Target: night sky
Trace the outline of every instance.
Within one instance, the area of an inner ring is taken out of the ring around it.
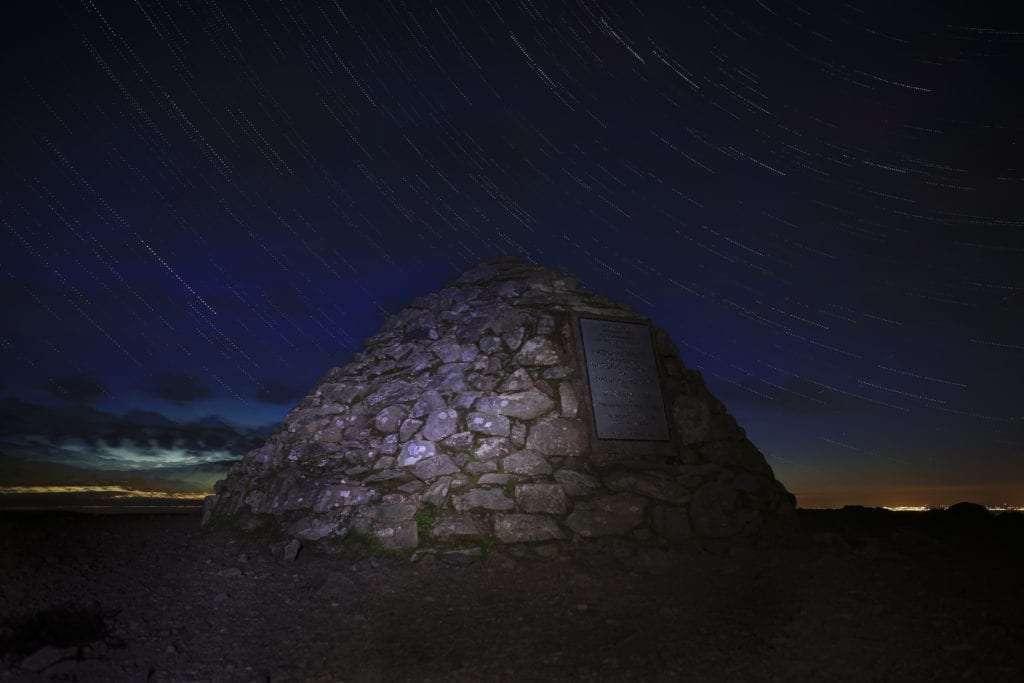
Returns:
[[[230,461],[256,446],[330,367],[344,365],[387,316],[485,258],[510,253],[569,273],[587,288],[632,306],[672,334],[686,365],[699,369],[802,506],[1024,504],[1024,274],[1024,137],[1019,68],[1024,62],[1024,24],[1012,17],[1014,3],[794,3],[775,0],[697,3],[558,2],[478,0],[440,3],[151,0],[111,3],[66,0],[5,8],[0,119],[1,492],[14,501],[18,485],[107,484],[106,500],[126,491],[204,491]]]

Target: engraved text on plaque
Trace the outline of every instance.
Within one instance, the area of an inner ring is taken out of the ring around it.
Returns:
[[[597,439],[614,439],[667,441],[669,436],[658,371],[649,326],[645,324],[586,318],[580,318],[579,322],[594,415]]]

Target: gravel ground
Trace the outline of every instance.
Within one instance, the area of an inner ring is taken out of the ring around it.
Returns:
[[[467,564],[466,555],[421,562],[380,558],[340,559],[301,553],[294,562],[272,555],[265,544],[200,533],[195,515],[106,515],[6,513],[0,516],[0,680],[169,681],[637,680],[694,681],[1024,681],[1024,558],[1019,537],[933,536],[910,527],[856,534],[801,510],[807,531],[796,538],[758,545],[694,545],[674,552],[583,546],[570,559],[518,559],[496,552]]]

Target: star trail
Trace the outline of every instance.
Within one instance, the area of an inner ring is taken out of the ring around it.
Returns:
[[[14,461],[38,468],[10,486],[70,486],[50,464],[92,471],[137,471],[152,492],[153,476],[208,483],[270,430],[331,366],[344,365],[387,316],[486,257],[509,253],[564,271],[587,288],[635,307],[671,334],[686,365],[700,370],[802,506],[1024,504],[1024,276],[1024,176],[1018,66],[1024,63],[1024,26],[1011,10],[960,3],[854,2],[824,6],[767,0],[697,3],[561,1],[398,2],[162,1],[119,3],[63,0],[8,7],[4,23],[0,164],[2,412],[0,478]]]

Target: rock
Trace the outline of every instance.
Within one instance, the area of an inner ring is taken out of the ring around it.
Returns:
[[[379,405],[385,406],[414,400],[421,390],[415,385],[405,380],[392,380],[380,385],[378,389],[365,397],[364,402],[367,406],[375,407]]]
[[[433,412],[445,409],[447,406],[444,399],[438,391],[432,389],[424,392],[413,405],[412,409],[409,412],[409,417],[414,418],[419,418],[427,415]]]
[[[589,496],[594,494],[601,489],[601,485],[595,477],[576,471],[569,469],[563,468],[554,473],[554,478],[561,486],[566,494],[570,496]]]
[[[206,526],[212,518],[215,510],[220,499],[220,495],[209,495],[204,498],[202,509],[201,526]]]
[[[533,381],[528,372],[525,368],[517,368],[499,388],[499,391],[503,393],[518,392],[524,391],[529,389],[533,386]]]
[[[373,537],[380,547],[386,550],[400,550],[418,547],[418,526],[414,519],[376,528],[373,532]]]
[[[415,464],[421,460],[435,457],[437,454],[435,445],[432,441],[420,440],[407,443],[402,449],[398,457],[398,465],[405,467]]]
[[[433,457],[424,459],[416,463],[412,468],[413,474],[418,478],[426,482],[433,480],[443,475],[453,474],[459,470],[450,457],[444,454],[440,454]]]
[[[729,485],[722,482],[711,482],[702,486],[694,493],[690,506],[690,519],[694,531],[701,536],[716,538],[733,536],[740,531],[740,525],[735,514],[735,490]]]
[[[453,513],[447,512],[438,516],[431,528],[430,535],[436,538],[448,538],[462,536],[485,536],[491,533],[490,525],[485,518],[475,513],[463,512]]]
[[[544,366],[555,365],[559,363],[559,354],[550,340],[542,337],[535,337],[526,341],[512,359],[514,363],[524,366]]]
[[[524,450],[512,454],[502,459],[502,470],[507,473],[530,475],[533,476],[550,474],[551,468],[549,464],[544,457],[537,453],[529,450]]]
[[[474,436],[472,432],[468,431],[458,432],[449,436],[442,441],[442,446],[449,451],[459,451],[468,450],[473,444]]]
[[[514,496],[517,509],[529,513],[546,513],[558,515],[566,514],[568,506],[568,501],[563,490],[558,484],[544,483],[528,483],[515,486]]]
[[[385,434],[390,433],[397,432],[408,413],[408,409],[400,405],[390,405],[378,412],[374,419],[374,425],[377,430]]]
[[[565,551],[560,534],[623,537],[598,547],[662,546],[689,536],[784,533],[796,516],[792,499],[725,407],[709,393],[699,372],[686,369],[667,333],[652,326],[673,440],[645,447],[642,442],[625,445],[596,439],[587,418],[579,330],[572,323],[579,314],[650,323],[631,308],[583,290],[556,272],[509,257],[484,262],[439,291],[419,297],[388,319],[346,366],[335,368],[288,415],[266,443],[248,452],[204,502],[204,525],[220,519],[247,532],[272,533],[330,553],[349,532],[390,550],[416,549],[435,561],[452,546],[443,538],[447,523],[452,536],[478,536],[481,543],[506,537],[519,556],[556,557]],[[443,524],[432,534],[432,517],[465,516]],[[494,525],[502,512],[500,536]],[[611,365],[630,360],[614,357]]]
[[[621,472],[605,476],[604,481],[606,488],[615,491],[625,491],[679,505],[683,505],[690,501],[689,491],[683,486],[665,478],[631,472]]]
[[[428,440],[433,441],[439,441],[455,432],[457,428],[458,414],[455,409],[444,409],[430,413],[423,429],[423,437]]]
[[[583,421],[560,418],[553,418],[537,422],[529,431],[526,447],[546,455],[555,455],[578,456],[584,453],[588,446],[588,438]]]
[[[672,422],[685,444],[705,441],[709,439],[711,412],[706,402],[695,397],[683,395],[679,395],[674,400],[672,406]]]
[[[514,502],[506,496],[502,489],[485,489],[475,488],[464,494],[453,497],[453,505],[456,511],[460,512],[480,508],[491,510],[510,510],[514,508]]]
[[[526,443],[526,434],[527,432],[526,425],[518,422],[513,424],[510,433],[510,439],[512,443],[516,448],[521,449],[525,447]]]
[[[449,476],[442,476],[435,480],[421,496],[421,500],[426,503],[438,508],[442,507],[447,496],[453,479]]]
[[[23,669],[34,672],[41,672],[62,661],[77,658],[78,652],[78,647],[58,647],[47,645],[35,651],[30,655],[21,660],[20,667]]]
[[[566,523],[572,530],[584,537],[592,537],[624,534],[641,524],[647,503],[645,499],[623,493],[576,502],[572,515],[567,518]]]
[[[521,327],[502,334],[502,339],[510,351],[515,352],[519,347],[525,335],[525,330]]]
[[[296,560],[302,547],[301,542],[297,539],[293,538],[284,545],[282,552],[283,559],[288,562],[292,562]]]
[[[352,485],[327,486],[320,495],[313,507],[314,512],[324,512],[344,507],[363,505],[374,501],[377,496],[376,492],[367,487]]]
[[[524,420],[531,420],[546,414],[554,408],[554,403],[547,395],[535,388],[531,388],[527,391],[522,392],[502,394],[495,396],[484,396],[476,401],[475,408],[480,412],[513,417]]]
[[[423,425],[423,420],[415,419],[410,418],[403,421],[400,428],[399,436],[400,442],[406,442],[410,440]]]
[[[494,461],[476,461],[472,462],[468,462],[464,467],[465,472],[469,474],[482,474],[496,472],[498,469],[498,464]]]
[[[562,417],[569,418],[573,418],[577,417],[578,409],[578,402],[575,391],[571,383],[567,381],[564,381],[559,384],[560,409]]]
[[[485,434],[497,436],[508,436],[510,431],[510,423],[507,417],[499,415],[477,412],[470,412],[467,417],[467,426],[470,431]]]
[[[553,518],[542,515],[515,513],[509,514],[497,514],[495,520],[495,532],[499,539],[506,543],[514,543],[531,542],[563,539],[564,535]]]
[[[655,505],[652,510],[652,520],[655,531],[667,540],[677,542],[686,540],[692,536],[692,531],[689,520],[689,516],[686,509],[662,505]]]
[[[480,460],[487,460],[505,457],[514,451],[513,445],[509,439],[504,437],[491,437],[482,439],[479,444],[473,451],[473,456]]]
[[[441,562],[449,565],[461,567],[469,566],[482,557],[483,553],[480,548],[465,548],[461,549],[445,551],[441,556]]]

